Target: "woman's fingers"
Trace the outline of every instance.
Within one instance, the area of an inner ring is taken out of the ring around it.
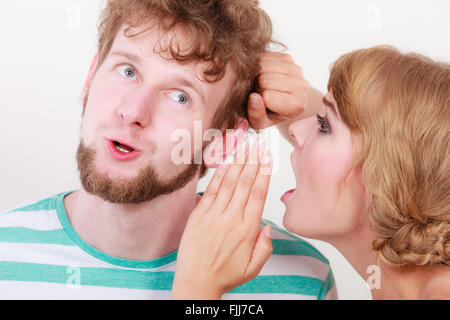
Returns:
[[[229,204],[230,202],[236,187],[238,179],[245,164],[245,160],[247,153],[247,144],[243,143],[238,149],[234,157],[233,163],[229,165],[229,167],[222,180],[218,190],[217,195],[214,202],[210,208],[210,211],[216,213],[223,213]]]
[[[216,170],[207,187],[201,198],[201,199],[197,205],[196,210],[198,212],[206,213],[211,207],[216,199],[221,184],[229,168],[229,164],[221,164]]]
[[[297,78],[291,77],[287,75],[275,72],[266,72],[260,74],[258,80],[259,85],[262,90],[273,90],[286,93],[295,94],[300,88],[304,86],[306,88],[309,84],[307,81],[301,78]]]
[[[263,53],[260,60],[263,61],[279,61],[284,62],[290,64],[294,64],[295,62],[292,56],[286,53],[278,52],[267,51]]]
[[[288,54],[273,52],[265,52],[260,60],[261,70],[258,79],[258,83],[260,91],[258,95],[250,94],[248,105],[248,112],[250,124],[253,128],[260,129],[277,124],[291,118],[296,118],[304,112],[307,106],[307,93],[310,87],[309,82],[304,79],[302,68],[295,64],[294,59]]]
[[[249,121],[252,127],[256,129],[262,129],[274,125],[274,120],[269,117],[263,98],[260,94],[256,93],[251,93],[248,100],[248,104],[247,108]]]
[[[273,251],[273,248],[271,236],[271,226],[266,224],[260,231],[255,244],[250,261],[246,270],[245,275],[245,280],[250,280],[257,276],[266,262],[269,258]]]
[[[284,120],[296,117],[304,111],[307,99],[306,90],[302,97],[298,93],[295,95],[289,94],[274,90],[265,90],[262,94],[264,101],[266,107],[273,112],[275,112],[279,117],[279,118]]]
[[[259,160],[260,156],[264,151],[265,147],[265,143],[263,139],[259,137],[254,143],[251,148],[249,152],[248,158],[242,171],[239,177],[235,191],[229,205],[226,210],[230,214],[234,214],[242,216],[246,204],[252,187],[255,181],[258,172],[259,166]]]
[[[257,232],[263,211],[264,206],[268,191],[271,176],[273,161],[270,152],[264,154],[261,160],[261,162],[256,179],[250,191],[246,206],[244,210],[244,222],[248,227],[251,231],[252,226],[257,228],[252,230],[254,235]]]

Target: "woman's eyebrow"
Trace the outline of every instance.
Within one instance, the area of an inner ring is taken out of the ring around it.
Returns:
[[[337,118],[340,119],[340,117],[336,109],[336,108],[333,103],[326,99],[325,95],[322,100],[324,104],[331,108]]]

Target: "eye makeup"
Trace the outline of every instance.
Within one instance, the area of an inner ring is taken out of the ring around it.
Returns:
[[[321,134],[330,134],[331,132],[331,127],[328,119],[326,115],[323,117],[318,114],[317,115],[318,129],[318,133]]]

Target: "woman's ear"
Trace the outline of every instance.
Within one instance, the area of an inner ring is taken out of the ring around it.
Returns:
[[[234,129],[228,129],[220,135],[214,136],[213,140],[205,149],[203,153],[203,162],[206,167],[211,168],[217,168],[220,164],[224,163],[227,157],[234,153],[235,150],[243,143],[247,129],[248,129],[248,123],[246,119],[240,118],[236,123]]]
[[[91,63],[90,68],[84,83],[83,89],[79,98],[80,105],[81,104],[84,108],[84,103],[85,97],[90,87],[91,81],[93,77],[95,69],[97,68],[98,60],[98,52],[96,52]]]

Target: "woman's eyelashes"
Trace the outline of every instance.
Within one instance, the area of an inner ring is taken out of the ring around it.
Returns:
[[[122,76],[128,79],[135,81],[137,80],[137,74],[136,70],[133,66],[126,64],[122,64],[124,65],[119,65],[116,69],[117,73]]]
[[[330,134],[331,132],[331,128],[328,119],[326,115],[323,117],[318,114],[317,115],[317,119],[319,127],[318,128],[318,133],[321,134]]]

